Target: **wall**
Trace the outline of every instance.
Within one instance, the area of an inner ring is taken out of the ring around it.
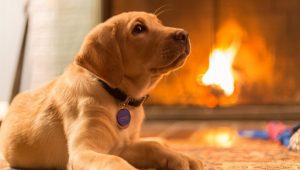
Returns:
[[[10,97],[14,78],[15,71],[21,45],[23,34],[24,29],[25,21],[23,10],[24,1],[16,0],[0,0],[0,38],[1,36],[0,45],[0,75],[1,79],[0,84],[0,114],[4,112],[5,108]]]

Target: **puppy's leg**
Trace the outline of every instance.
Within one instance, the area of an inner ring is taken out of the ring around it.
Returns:
[[[78,153],[71,156],[70,157],[68,167],[69,170],[119,170],[117,169],[124,170],[137,170],[127,162],[121,158],[117,156],[104,154],[97,152],[93,151],[93,149],[85,149],[78,152]]]
[[[69,124],[66,132],[68,137],[68,141],[69,157],[68,169],[77,170],[119,170],[137,170],[123,159],[117,156],[109,155],[112,149],[117,146],[118,139],[117,137],[117,133],[111,125],[111,121],[102,114],[102,116],[88,117],[81,117]],[[96,114],[95,112],[92,114]]]
[[[157,142],[149,141],[142,141],[130,145],[125,148],[124,149],[120,156],[136,167],[139,168],[155,168],[159,170],[163,169],[164,170],[199,170],[203,169],[200,161],[193,159],[182,154],[176,152],[162,145]]]

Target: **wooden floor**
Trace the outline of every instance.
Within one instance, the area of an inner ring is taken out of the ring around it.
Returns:
[[[262,140],[246,139],[240,138],[237,134],[237,130],[244,129],[264,129],[267,122],[243,121],[242,122],[236,121],[146,121],[142,130],[142,137],[154,137],[155,140],[159,140],[165,142],[171,147],[179,151],[194,157],[202,161],[205,166],[205,170],[300,170],[300,153],[292,152],[275,142]],[[4,161],[0,162],[0,169],[7,169],[7,165]],[[284,122],[293,126],[296,122]]]

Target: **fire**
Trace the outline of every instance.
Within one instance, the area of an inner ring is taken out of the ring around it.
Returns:
[[[210,55],[209,60],[209,67],[207,71],[202,78],[202,83],[205,85],[211,85],[220,89],[223,90],[224,94],[228,96],[232,95],[234,91],[234,82],[235,82],[233,70],[232,68],[233,62],[239,48],[240,44],[237,40],[230,45],[230,47],[224,50],[222,49],[214,49]]]
[[[236,21],[232,20],[228,20],[220,29],[216,35],[216,42],[215,44],[216,48],[212,50],[212,51],[209,57],[209,65],[208,69],[204,75],[198,76],[198,81],[207,86],[211,87],[213,91],[217,92],[216,95],[223,94],[226,96],[232,96],[235,90],[235,78],[234,74],[233,65],[236,55],[240,48],[242,40],[244,36],[244,31]]]

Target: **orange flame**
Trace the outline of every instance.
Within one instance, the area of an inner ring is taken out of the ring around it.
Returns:
[[[209,57],[209,68],[203,76],[198,76],[198,81],[202,83],[207,86],[211,86],[220,90],[227,96],[231,96],[234,92],[235,88],[235,80],[233,67],[233,63],[241,44],[241,40],[243,32],[237,23],[233,22],[228,22],[218,33],[217,40],[219,44],[218,48],[215,48],[211,53]],[[228,43],[227,48],[223,47],[227,45]]]
[[[202,80],[203,84],[208,85],[212,85],[216,86],[224,91],[225,95],[229,96],[233,94],[234,90],[234,81],[235,83],[232,65],[235,57],[240,45],[241,44],[236,41],[231,44],[229,48],[225,50],[220,49],[216,49],[211,52],[209,59],[209,67],[207,71],[202,78]]]

